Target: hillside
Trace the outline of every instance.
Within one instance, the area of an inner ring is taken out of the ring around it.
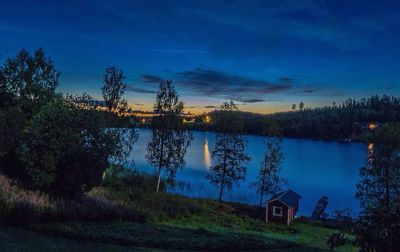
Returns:
[[[152,249],[193,250],[250,250],[321,251],[329,249],[325,242],[335,230],[324,228],[320,223],[313,223],[300,219],[289,227],[264,223],[260,217],[264,210],[257,207],[234,203],[226,203],[220,208],[215,200],[193,199],[163,192],[157,194],[149,190],[136,190],[134,186],[127,184],[121,180],[105,183],[86,194],[84,199],[74,205],[65,200],[61,209],[57,200],[35,192],[24,190],[2,175],[0,182],[0,198],[2,202],[0,236],[0,249],[5,250],[24,250],[28,248],[32,251],[66,251],[70,250],[79,251],[95,250],[100,251],[126,251],[132,248]],[[143,187],[152,177],[136,174],[134,179]],[[354,251],[353,247],[341,247],[340,251]],[[20,219],[21,215],[30,217]],[[67,209],[72,206],[76,209]],[[49,207],[53,209],[51,214]]]

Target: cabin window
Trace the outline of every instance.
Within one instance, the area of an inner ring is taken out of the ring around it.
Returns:
[[[283,211],[282,207],[273,206],[273,216],[281,216],[283,215]]]

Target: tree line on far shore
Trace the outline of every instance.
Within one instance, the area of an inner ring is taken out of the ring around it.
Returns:
[[[86,94],[74,96],[56,94],[60,73],[40,48],[32,55],[23,50],[14,58],[8,59],[0,68],[0,172],[18,181],[25,187],[45,192],[59,198],[77,199],[96,185],[100,184],[107,170],[127,167],[134,142],[139,138],[133,124],[124,120],[124,127],[114,127],[127,109],[127,102],[123,97],[126,87],[124,72],[116,67],[107,68],[104,75],[102,93],[108,111],[101,111],[93,98]],[[353,233],[356,238],[355,244],[365,251],[396,251],[400,246],[398,238],[400,234],[400,123],[385,123],[368,135],[368,140],[373,144],[365,166],[360,169],[360,180],[357,186],[357,197],[360,201],[362,210]],[[281,136],[288,128],[305,134],[318,125],[324,129],[315,134],[321,134],[334,125],[326,124],[342,121],[335,134],[343,134],[354,120],[366,121],[399,122],[399,99],[382,96],[360,101],[349,101],[340,106],[306,110],[302,104],[300,111],[284,113],[263,117],[267,120],[274,119],[259,129],[266,137],[265,152],[257,178],[252,184],[259,195],[261,206],[266,195],[271,195],[279,191],[287,181],[279,176],[281,163],[284,157],[281,151]],[[154,117],[151,125],[152,137],[147,147],[146,159],[155,169],[154,191],[159,193],[161,181],[173,184],[177,172],[185,166],[185,156],[193,136],[183,125],[181,116],[185,107],[171,81],[162,81],[154,105]],[[219,203],[223,201],[224,192],[231,189],[245,179],[250,158],[246,153],[247,140],[244,134],[248,120],[233,101],[222,103],[216,111],[213,126],[217,132],[215,145],[212,157],[214,161],[206,178],[219,189]]]
[[[385,95],[379,96],[375,95],[365,99],[349,99],[341,104],[334,103],[328,106],[312,108],[308,108],[302,102],[298,105],[292,105],[292,111],[275,113],[266,115],[248,112],[241,112],[243,120],[243,131],[248,134],[255,134],[260,135],[264,134],[265,129],[275,124],[279,127],[283,136],[288,137],[310,138],[321,139],[333,139],[335,140],[348,138],[361,135],[365,123],[381,123],[379,124],[400,122],[400,98]],[[199,125],[193,127],[196,129],[216,130],[213,124],[209,125]],[[220,116],[219,111],[214,111],[209,114],[215,121]]]

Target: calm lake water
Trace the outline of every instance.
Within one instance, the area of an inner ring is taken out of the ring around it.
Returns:
[[[355,197],[355,186],[359,178],[359,168],[364,165],[367,154],[367,145],[360,143],[349,143],[300,139],[283,139],[282,148],[285,158],[282,164],[281,176],[287,178],[289,183],[287,187],[299,193],[303,197],[300,201],[299,214],[310,216],[320,196],[328,196],[329,200],[327,212],[332,213],[337,209],[351,208],[354,214],[359,210],[359,204]],[[208,169],[212,164],[211,154],[215,143],[215,133],[194,131],[192,143],[186,155],[186,166],[177,173],[177,186],[172,190],[176,193],[193,197],[210,198],[217,198],[218,188],[214,187],[205,179]],[[248,135],[247,153],[253,158],[248,165],[246,180],[241,182],[239,187],[224,193],[224,200],[254,204],[259,204],[259,198],[254,189],[248,185],[255,180],[264,152],[264,137]],[[147,145],[151,137],[151,130],[138,129],[139,139],[133,148],[132,156],[135,162],[135,169],[142,171],[153,173],[154,169],[147,163],[145,157]]]

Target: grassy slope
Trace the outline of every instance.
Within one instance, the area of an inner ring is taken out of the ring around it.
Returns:
[[[259,217],[263,210],[253,206],[229,203],[220,208],[214,200],[193,199],[164,193],[142,192],[137,192],[130,190],[118,190],[102,187],[98,187],[89,193],[90,197],[117,203],[135,211],[147,214],[147,223],[143,224],[131,222],[118,221],[96,222],[69,221],[69,222],[36,223],[23,230],[6,226],[0,226],[0,251],[124,251],[132,248],[171,249],[212,250],[244,250],[303,251],[322,251],[327,250],[326,241],[335,230],[323,228],[317,223],[294,223],[289,227],[264,223]],[[340,251],[355,251],[353,247],[342,247]]]
[[[91,251],[106,252],[110,251],[121,252],[125,252],[132,251],[133,248],[128,246],[121,246],[110,244],[84,241],[61,238],[42,234],[24,229],[1,225],[0,226],[0,251],[13,251],[18,252],[22,251],[39,252],[45,251],[52,252],[67,252],[71,251],[82,252]],[[148,251],[148,249],[135,247],[134,251]]]
[[[129,222],[112,222],[96,223],[92,222],[82,223],[71,222],[54,224],[36,224],[32,228],[38,232],[83,240],[152,248],[211,250],[232,249],[230,250],[259,249],[271,249],[301,251],[327,250],[326,241],[335,230],[323,228],[319,223],[295,223],[289,227],[264,223],[261,219],[255,217],[259,214],[260,208],[237,204],[228,204],[219,209],[217,202],[211,200],[193,199],[180,196],[161,193],[157,194],[151,193],[123,193],[105,188],[98,188],[92,191],[91,195],[100,198],[104,198],[118,202],[122,202],[132,208],[149,213],[149,223],[141,224]],[[339,251],[356,251],[351,247],[342,247]]]

